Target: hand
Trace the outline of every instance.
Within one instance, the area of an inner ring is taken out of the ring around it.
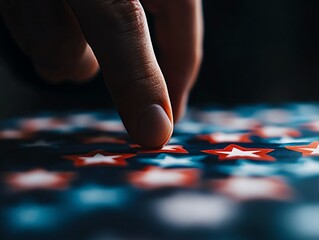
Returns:
[[[175,121],[183,115],[189,92],[196,78],[201,60],[202,52],[203,26],[201,0],[140,0],[104,0],[0,0],[1,14],[13,37],[19,46],[31,59],[38,73],[44,78],[52,82],[57,82],[69,79],[76,81],[84,81],[94,76],[100,67],[118,111],[129,134],[144,147],[160,147],[167,143],[172,133],[174,117]],[[156,36],[156,40],[159,50],[159,58],[155,57],[143,7],[154,15]]]

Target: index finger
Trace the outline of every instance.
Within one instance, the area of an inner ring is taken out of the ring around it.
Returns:
[[[165,81],[156,59],[151,42],[146,19],[143,8],[138,0],[67,0],[78,20],[85,37],[87,41],[94,51],[115,104],[124,123],[130,135],[143,146],[150,147],[161,147],[168,141],[172,133],[173,127],[173,120],[171,106]]]

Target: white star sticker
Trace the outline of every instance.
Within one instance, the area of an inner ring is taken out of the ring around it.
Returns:
[[[227,199],[219,196],[205,194],[181,192],[165,198],[156,200],[153,206],[154,210],[153,211],[163,222],[180,228],[197,227],[204,228],[217,228],[225,224],[228,224],[231,220],[237,216],[237,209],[235,204]]]
[[[240,141],[241,138],[243,134],[227,133],[229,134],[225,133],[217,133],[213,135],[212,136],[216,142],[236,142]]]
[[[285,127],[271,126],[265,126],[259,130],[261,134],[265,137],[271,138],[280,137],[294,136],[298,136],[299,134],[299,132],[293,129]]]
[[[218,151],[218,153],[227,154],[227,158],[234,157],[254,157],[259,158],[261,157],[257,154],[254,154],[260,152],[259,150],[249,151],[245,151],[238,149],[234,147],[233,149],[232,147],[232,151]]]
[[[71,173],[61,172],[51,172],[44,170],[40,169],[36,169],[28,172],[14,173],[10,174],[6,177],[6,181],[12,188],[17,189],[25,190],[34,189],[62,189],[68,186],[69,183],[73,176]]]
[[[291,190],[281,178],[261,178],[251,177],[253,178],[247,177],[232,177],[225,180],[217,180],[213,181],[213,185],[216,191],[233,197],[237,199],[243,200],[256,199],[285,199],[290,198],[291,194]]]
[[[236,117],[238,118],[229,119],[227,122],[227,118],[221,125],[226,129],[224,130],[248,130],[252,129],[257,126],[258,126],[259,123],[254,119],[252,118],[246,118]]]
[[[164,151],[169,150],[176,150],[174,149],[178,146],[174,145],[166,145],[162,148],[160,149],[162,150],[166,150]]]
[[[98,153],[91,157],[80,157],[80,159],[83,159],[85,164],[101,164],[99,163],[113,164],[117,163],[117,160],[115,158],[119,156],[117,155],[106,156],[99,153]]]
[[[148,183],[149,184],[159,185],[162,184],[169,184],[173,182],[177,182],[176,183],[183,181],[184,177],[184,175],[178,172],[164,172],[160,170],[153,170],[144,174],[141,180]]]

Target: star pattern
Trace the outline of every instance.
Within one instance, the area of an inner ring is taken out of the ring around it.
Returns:
[[[78,167],[95,166],[106,166],[123,167],[127,166],[127,162],[126,159],[129,158],[136,156],[136,154],[116,153],[112,153],[106,152],[102,150],[98,150],[86,154],[72,155],[64,156],[64,158],[70,160],[74,161],[74,166]]]
[[[145,159],[141,159],[140,161],[148,164],[152,164],[162,167],[160,168],[179,167],[191,167],[195,168],[197,167],[201,167],[202,165],[198,160],[205,158],[200,156],[198,157],[177,157],[171,156],[164,154],[160,154],[157,158]]]
[[[277,216],[285,227],[282,236],[298,225],[300,235],[292,236],[304,239],[303,234],[313,231],[310,236],[315,240],[318,235],[316,214],[319,195],[316,191],[319,179],[319,130],[319,106],[301,110],[300,105],[290,104],[284,105],[285,113],[278,108],[265,105],[239,107],[233,110],[224,111],[219,107],[206,109],[203,115],[201,109],[188,112],[180,127],[176,128],[169,144],[161,149],[145,149],[137,145],[132,145],[119,118],[108,111],[84,112],[73,111],[41,114],[35,117],[0,120],[0,145],[1,159],[0,184],[2,229],[9,235],[7,239],[38,239],[45,238],[48,232],[50,238],[58,239],[59,235],[70,234],[66,231],[66,226],[71,226],[70,239],[82,239],[84,234],[94,238],[109,239],[122,238],[122,232],[117,233],[127,219],[129,224],[133,222],[132,229],[139,226],[150,226],[148,237],[152,238],[153,228],[158,235],[163,230],[163,238],[177,238],[190,237],[196,239],[214,236],[222,238],[226,232],[226,238],[251,236],[253,227],[261,228],[269,223],[280,232]],[[299,213],[303,220],[313,216],[311,221],[297,221],[296,226],[286,224],[287,213],[299,206],[311,206],[316,207],[307,209],[307,214]],[[71,231],[78,226],[84,226],[80,231]],[[268,233],[265,228],[265,236],[274,236]],[[173,232],[164,232],[168,228]],[[309,229],[309,222],[313,223]]]
[[[286,148],[290,150],[295,151],[302,153],[302,156],[319,156],[319,142],[315,141],[308,145],[294,146],[286,146]]]
[[[300,136],[300,132],[298,130],[290,128],[285,127],[271,126],[266,126],[264,127],[258,128],[256,131],[256,135],[257,135],[263,138],[267,138],[284,137],[296,137]]]
[[[234,144],[230,144],[232,145],[229,145],[223,149],[203,150],[202,152],[210,154],[218,155],[219,160],[227,160],[246,159],[254,160],[269,161],[274,161],[275,159],[267,154],[275,150],[274,149],[256,148],[245,148]]]
[[[129,173],[128,178],[129,182],[133,185],[139,188],[150,189],[168,187],[189,187],[193,186],[198,182],[200,173],[198,169],[163,169],[158,167],[150,166],[143,169],[145,170]]]
[[[224,194],[238,200],[242,201],[258,199],[263,199],[286,200],[291,199],[293,195],[291,188],[280,178],[268,178],[246,177],[231,177],[226,179],[220,180],[212,180],[212,186],[214,191]]]
[[[249,134],[245,133],[227,133],[217,132],[215,133],[214,133],[206,135],[201,135],[197,138],[206,141],[207,141],[213,144],[217,143],[234,142],[243,142],[247,143],[252,141],[249,138]]]
[[[7,174],[5,177],[5,182],[14,190],[26,190],[41,189],[45,189],[58,190],[67,188],[71,180],[74,178],[75,174],[67,172],[51,172],[41,169],[36,169],[26,172],[19,172]]]

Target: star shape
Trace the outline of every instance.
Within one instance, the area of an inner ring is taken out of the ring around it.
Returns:
[[[260,126],[260,124],[256,119],[252,118],[234,117],[235,118],[224,119],[219,125],[225,129],[226,130],[238,130],[236,131],[245,130],[251,130],[255,128]]]
[[[271,165],[259,164],[254,163],[247,161],[240,161],[239,165],[233,166],[220,166],[221,171],[222,171],[234,176],[268,176],[272,175],[276,172],[277,168]]]
[[[106,120],[100,121],[102,120],[98,121],[91,127],[94,129],[95,129],[108,132],[125,132],[125,128],[121,121],[119,120]]]
[[[47,117],[40,117],[36,118],[32,118],[23,120],[20,122],[20,126],[26,131],[28,132],[47,131],[52,131],[69,132],[73,130],[73,126],[66,121],[66,120],[61,118]]]
[[[246,159],[257,160],[272,161],[276,160],[274,158],[266,154],[275,150],[274,149],[256,148],[246,148],[233,144],[231,144],[229,145],[223,149],[206,150],[202,150],[202,152],[210,154],[218,155],[219,159],[222,160]]]
[[[177,191],[165,197],[158,198],[153,201],[151,211],[164,223],[170,226],[170,227],[187,229],[192,228],[209,229],[209,230],[222,228],[223,226],[227,225],[238,216],[238,211],[236,203],[224,197],[206,193]]]
[[[287,172],[293,173],[299,176],[306,177],[316,176],[319,175],[319,163],[316,161],[310,160],[308,159],[298,164],[288,164],[284,166],[284,170],[289,171]]]
[[[29,134],[26,132],[20,130],[12,129],[4,129],[6,130],[1,130],[0,133],[0,139],[23,139],[29,137]]]
[[[126,158],[130,158],[136,156],[136,154],[116,153],[112,153],[106,152],[102,150],[98,150],[86,154],[72,155],[64,156],[64,158],[70,160],[74,161],[74,166],[78,167],[93,166],[107,166],[122,167],[127,166]]]
[[[272,124],[284,124],[290,121],[291,115],[292,114],[288,111],[287,110],[278,108],[279,109],[272,108],[274,109],[265,109],[257,112],[255,116],[257,118],[262,120],[260,121],[266,122]]]
[[[162,168],[175,167],[179,166],[180,167],[195,167],[193,168],[200,167],[202,164],[198,162],[195,162],[205,157],[189,157],[185,158],[169,156],[165,154],[160,154],[157,158],[145,159],[139,160],[142,162],[144,162],[150,164],[154,164],[161,167]]]
[[[263,138],[270,138],[281,137],[285,137],[289,136],[292,137],[296,137],[300,136],[300,132],[297,130],[292,128],[273,126],[266,126],[264,127],[258,128],[256,131],[256,135],[257,135]]]
[[[317,121],[314,121],[304,124],[305,127],[315,132],[319,132],[319,120],[315,120]]]
[[[292,191],[290,187],[280,178],[274,177],[270,178],[248,177],[230,177],[230,178],[219,180],[215,180],[211,181],[213,189],[217,192],[224,194],[231,197],[235,199],[244,201],[246,200],[263,199],[286,200],[292,198]]]
[[[68,187],[69,183],[74,177],[74,173],[64,172],[52,172],[41,169],[36,169],[31,171],[23,172],[19,172],[6,174],[5,178],[5,182],[14,190],[22,190],[45,189],[51,189],[55,190],[64,189]]]
[[[271,140],[269,142],[277,144],[283,144],[300,143],[305,143],[309,142],[310,139],[308,138],[292,138],[288,136],[287,137],[283,137],[279,139]]]
[[[61,224],[61,211],[58,211],[58,207],[54,205],[41,204],[33,202],[27,201],[20,201],[23,202],[19,204],[15,204],[12,206],[6,207],[6,225],[12,229],[14,229],[14,232],[22,236],[26,231],[28,232],[33,231],[31,232],[46,231],[50,231],[54,229]]]
[[[200,135],[198,138],[205,141],[208,141],[213,144],[217,143],[232,142],[246,142],[244,143],[251,142],[251,141],[249,138],[249,134],[245,133],[227,133],[218,132],[214,133],[206,135]]]
[[[200,122],[209,123],[209,124],[218,125],[224,124],[225,121],[229,121],[231,119],[237,119],[240,117],[234,113],[236,112],[229,111],[211,110],[205,110],[203,111],[199,111],[195,113]]]
[[[46,142],[48,141],[40,140],[38,141],[37,141],[33,143],[24,144],[21,146],[26,147],[50,147],[54,148],[58,147],[56,146],[52,143]]]
[[[175,128],[175,129],[177,132],[186,133],[193,133],[195,134],[201,132],[209,127],[207,124],[200,123],[192,121],[184,121],[182,122],[177,124]]]
[[[70,124],[70,125],[74,126],[78,128],[87,128],[94,125],[95,124],[97,120],[95,118],[93,114],[89,113],[80,113],[76,114],[69,115],[67,119]]]
[[[185,149],[184,149],[182,145],[166,145],[160,149],[153,149],[155,150],[145,149],[141,148],[140,146],[136,144],[133,144],[129,146],[136,149],[137,149],[138,153],[173,153],[180,153],[185,154],[189,152]]]
[[[119,144],[125,144],[126,142],[126,141],[115,137],[103,135],[101,136],[93,137],[85,139],[84,142],[86,144],[91,144],[102,143]]]
[[[319,142],[317,141],[315,141],[308,145],[294,146],[287,146],[284,148],[302,153],[302,156],[319,156]]]
[[[129,173],[128,178],[129,182],[133,185],[139,188],[152,189],[167,187],[187,187],[194,186],[198,181],[200,173],[198,169],[163,169],[158,167],[150,166],[143,170]]]
[[[113,187],[103,186],[92,184],[87,184],[71,191],[69,195],[72,201],[74,206],[78,205],[82,210],[87,210],[84,208],[89,208],[89,209],[93,208],[106,207],[115,207],[122,206],[126,202],[127,202],[130,196],[125,188]]]

